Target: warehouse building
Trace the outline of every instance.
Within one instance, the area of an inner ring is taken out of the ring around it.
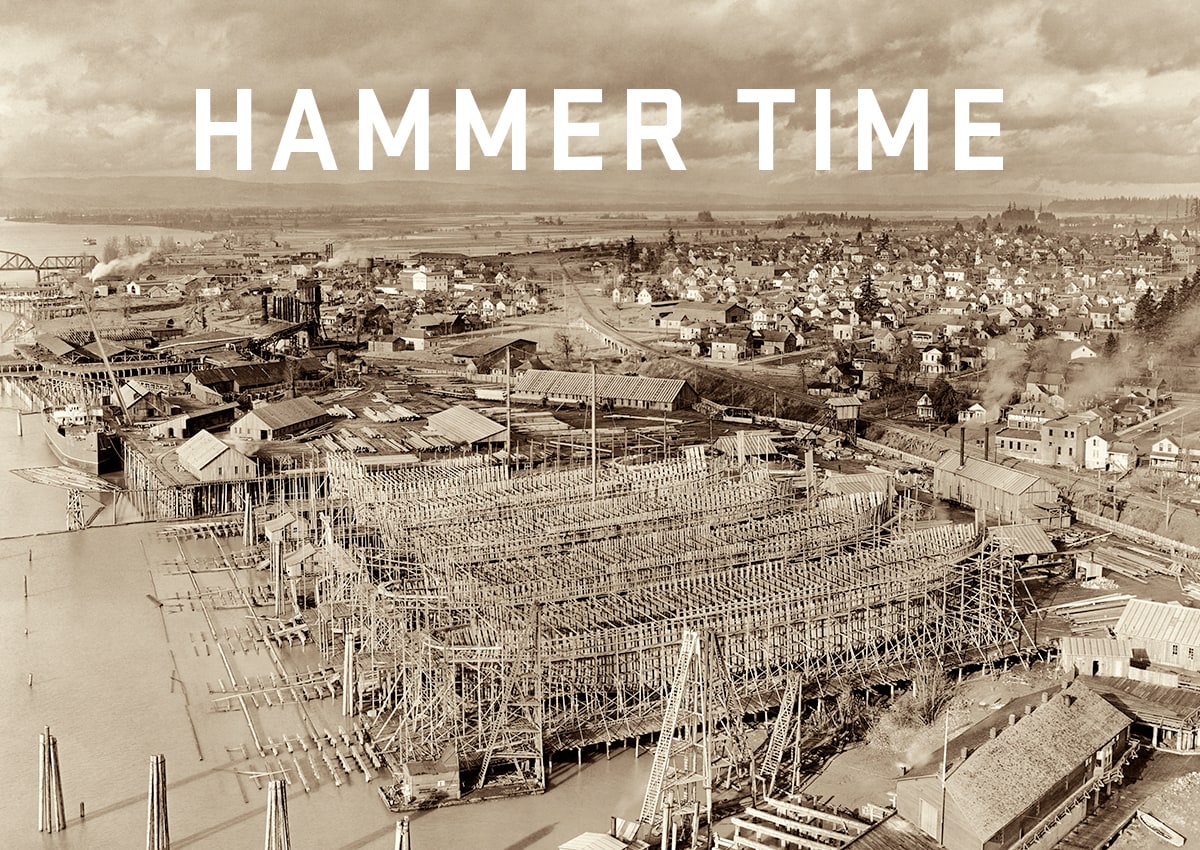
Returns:
[[[1015,846],[1049,848],[1085,818],[1116,779],[1128,748],[1130,719],[1094,692],[1078,682],[1057,693],[1046,691],[1017,700],[949,742],[946,748],[952,759],[944,769],[941,748],[929,762],[897,780],[896,807],[899,815],[949,850],[1006,850]]]
[[[983,511],[988,519],[1010,524],[1037,521],[1057,506],[1059,495],[1055,487],[1040,477],[999,464],[970,457],[963,458],[959,452],[947,452],[934,466],[933,479],[934,495],[939,498]]]
[[[648,409],[667,411],[689,409],[699,401],[699,395],[686,380],[620,375],[595,374],[595,393],[598,406],[603,407]],[[592,374],[547,370],[529,370],[518,379],[513,392],[514,400],[555,403],[572,402],[590,403],[593,393],[593,378]]]
[[[254,461],[236,448],[227,444],[207,431],[202,430],[177,449],[177,457],[180,468],[202,482],[248,479],[257,475],[257,467]]]
[[[1129,601],[1114,629],[1117,638],[1125,638],[1151,663],[1200,672],[1200,610],[1185,607],[1177,602],[1164,603],[1134,598]]]
[[[242,440],[280,440],[309,430],[324,424],[331,418],[325,410],[310,398],[303,396],[256,407],[232,425],[229,433]]]

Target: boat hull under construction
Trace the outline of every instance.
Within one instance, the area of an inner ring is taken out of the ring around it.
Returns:
[[[119,437],[107,429],[94,424],[71,424],[53,411],[47,410],[44,430],[48,445],[61,463],[97,475],[121,470],[121,457],[119,449]]]

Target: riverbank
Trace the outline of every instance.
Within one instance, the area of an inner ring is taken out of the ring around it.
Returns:
[[[69,826],[53,843],[59,848],[125,847],[144,836],[146,775],[151,754],[167,755],[172,846],[202,848],[251,847],[261,841],[266,793],[233,771],[250,763],[226,751],[246,745],[254,757],[251,736],[241,712],[220,712],[208,691],[225,675],[213,640],[195,603],[157,605],[148,595],[170,601],[183,583],[177,561],[181,551],[196,561],[216,555],[212,541],[176,542],[159,538],[153,525],[97,528],[31,539],[0,540],[0,637],[7,651],[0,656],[0,722],[8,732],[0,741],[0,822],[10,826],[5,845],[16,848],[45,846],[37,830],[37,734],[48,724],[58,739]],[[635,816],[652,760],[622,748],[606,761],[603,750],[585,757],[581,768],[572,756],[556,763],[547,794],[413,814],[412,830],[418,846],[547,850],[583,831],[606,831],[610,815]],[[293,842],[300,848],[391,848],[395,817],[383,807],[372,783],[355,774],[339,788],[327,776],[307,794],[296,780],[288,789]],[[253,710],[260,737],[276,739],[300,724],[294,705],[265,705]],[[266,654],[225,641],[228,658],[239,676],[260,676]],[[317,723],[337,729],[340,706],[329,699],[305,704]],[[244,618],[244,610],[213,611],[219,636]],[[274,767],[271,756],[251,759],[254,768]],[[213,577],[201,575],[203,589],[221,584]],[[292,648],[282,647],[280,653],[290,666]],[[87,819],[78,819],[79,802],[86,803]],[[296,659],[313,650],[296,647]]]

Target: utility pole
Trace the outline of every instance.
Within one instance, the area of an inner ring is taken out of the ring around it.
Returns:
[[[506,464],[511,470],[512,464],[512,443],[511,410],[511,367],[510,344],[506,344],[505,349],[506,371],[505,397],[506,407],[506,433],[505,442]]]
[[[591,372],[591,427],[592,491],[592,501],[596,502],[598,490],[598,458],[597,435],[597,387],[596,368],[593,362]]]

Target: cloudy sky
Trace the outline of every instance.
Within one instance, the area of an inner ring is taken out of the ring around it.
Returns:
[[[603,153],[605,187],[664,190],[684,186],[775,196],[800,192],[866,195],[1030,192],[1053,196],[1200,193],[1200,4],[1174,3],[909,2],[883,3],[713,2],[430,2],[296,0],[291,2],[117,0],[102,4],[0,0],[5,42],[0,67],[0,177],[56,176],[195,175],[195,89],[212,88],[215,118],[233,118],[235,88],[254,90],[254,169],[238,174],[231,139],[214,142],[213,175],[256,180],[352,180],[414,177],[432,180],[543,181],[577,179],[551,170],[551,108],[554,88],[602,88],[603,105],[575,108],[571,119],[600,121],[600,139],[572,142],[572,153]],[[513,87],[528,91],[528,172],[514,176],[507,155],[485,162],[476,152],[471,174],[454,173],[454,89],[468,87],[491,120]],[[379,152],[374,173],[358,172],[357,89],[373,88],[389,117],[397,122],[414,87],[432,90],[431,169],[415,175],[410,154],[388,161]],[[872,87],[893,123],[914,87],[929,89],[929,171],[913,173],[911,150],[891,161],[877,151],[873,173],[856,171],[857,90]],[[625,171],[625,90],[632,88],[673,88],[683,97],[683,128],[676,142],[688,172],[673,174],[649,144],[641,174]],[[973,153],[1005,156],[1003,173],[953,172],[952,97],[955,88],[1003,88],[1003,105],[977,107],[976,120],[999,120],[1000,139],[976,141]],[[296,155],[286,173],[271,172],[271,159],[297,88],[314,89],[340,171],[323,174],[314,155]],[[775,171],[757,170],[757,110],[737,101],[737,88],[795,88],[796,104],[777,106]],[[814,171],[814,91],[832,89],[832,171]]]

